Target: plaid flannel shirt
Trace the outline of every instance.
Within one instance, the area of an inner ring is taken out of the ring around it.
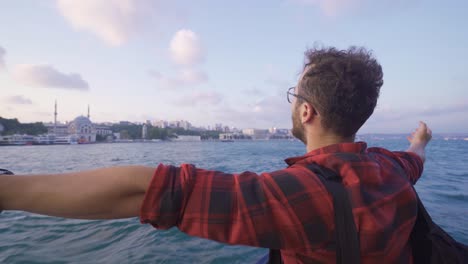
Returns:
[[[416,154],[409,152],[391,152],[382,148],[368,148],[365,142],[337,144],[314,150],[303,156],[286,159],[287,168],[269,173],[257,174],[249,171],[238,174],[233,174],[201,169],[189,164],[183,164],[179,167],[162,165],[158,166],[146,193],[141,209],[140,217],[141,223],[149,223],[159,229],[167,229],[176,226],[187,234],[230,244],[239,244],[267,248],[280,249],[284,263],[335,263],[334,213],[332,199],[316,175],[306,168],[305,164],[316,163],[334,171],[342,177],[342,181],[349,193],[353,210],[354,219],[359,236],[362,263],[412,263],[412,257],[408,239],[416,218],[417,208],[415,195],[410,185],[415,183],[423,172],[423,162]]]

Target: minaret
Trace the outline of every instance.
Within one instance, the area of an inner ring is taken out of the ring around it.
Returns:
[[[54,119],[54,135],[56,135],[57,131],[56,132],[57,128],[56,129],[57,125],[57,100],[55,100],[55,104]]]
[[[88,103],[88,111],[87,118],[90,119],[90,107]]]

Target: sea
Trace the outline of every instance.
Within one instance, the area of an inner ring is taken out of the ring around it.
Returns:
[[[79,220],[58,218],[18,211],[5,211],[0,214],[0,263],[255,263],[268,252],[267,249],[242,246],[232,246],[186,235],[175,228],[164,231],[155,229],[149,225],[141,225],[138,218],[114,220]],[[191,163],[202,168],[232,172],[253,171],[257,173],[285,168],[284,158],[305,154],[305,147],[300,141],[272,140],[271,141],[201,142],[114,143],[79,145],[19,146],[0,146],[0,168],[6,168],[18,174],[61,173],[102,167],[128,165],[139,165],[156,166],[160,163],[177,165],[183,163]],[[468,140],[445,140],[441,138],[432,140],[427,148],[427,159],[423,175],[416,185],[416,189],[433,219],[458,241],[468,244]],[[404,150],[409,146],[405,138],[369,138],[367,146],[377,146],[395,150]]]

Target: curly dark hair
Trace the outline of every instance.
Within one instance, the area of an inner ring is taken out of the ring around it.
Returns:
[[[306,60],[304,67],[304,73],[302,79],[299,84],[300,90],[306,98],[310,100],[313,105],[322,117],[322,125],[336,134],[341,136],[348,137],[355,135],[359,129],[372,114],[376,105],[381,86],[383,85],[383,74],[381,66],[373,56],[371,51],[366,50],[365,48],[353,46],[346,50],[339,50],[335,48],[316,48],[310,49],[305,52]]]

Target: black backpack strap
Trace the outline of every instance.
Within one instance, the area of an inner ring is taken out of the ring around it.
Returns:
[[[350,200],[347,192],[341,182],[341,178],[331,170],[313,163],[306,166],[308,169],[315,173],[322,182],[327,190],[333,196],[333,202],[335,218],[336,250],[336,263],[343,263],[356,264],[360,263],[360,257],[359,240],[354,221]],[[276,249],[270,249],[269,260],[269,264],[279,264],[283,263],[282,260],[280,250]]]
[[[0,168],[0,175],[14,175],[14,173],[6,169],[4,169]]]
[[[270,249],[269,254],[268,264],[282,264],[283,262],[281,255],[281,253],[279,249]]]
[[[360,251],[358,233],[357,233],[351,206],[350,199],[346,190],[341,182],[341,177],[331,170],[313,163],[307,166],[308,169],[314,172],[324,185],[333,198],[333,202],[335,219],[336,251],[336,257],[337,263],[346,263],[355,264],[360,263]]]

